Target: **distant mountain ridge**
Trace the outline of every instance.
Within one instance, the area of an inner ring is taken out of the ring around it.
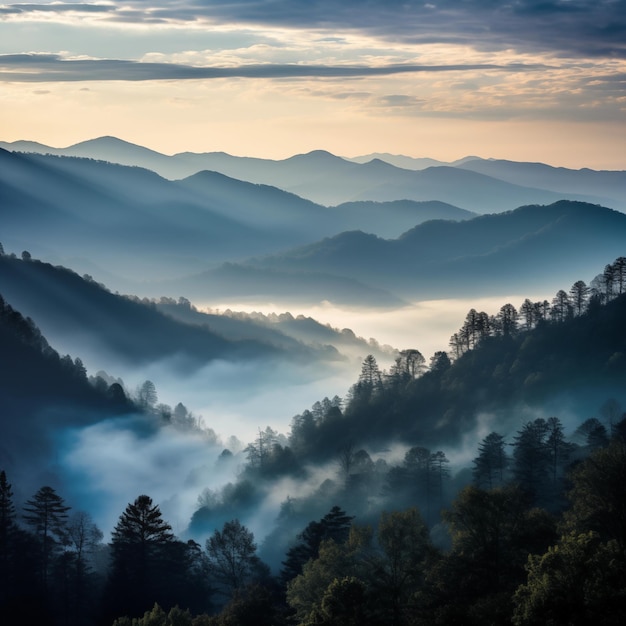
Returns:
[[[290,285],[293,293],[298,294],[298,275],[309,276],[315,273],[355,280],[372,287],[384,288],[399,297],[409,300],[491,293],[506,293],[512,289],[538,287],[543,284],[543,276],[547,274],[564,282],[577,275],[583,274],[587,268],[601,265],[606,258],[623,255],[626,245],[626,215],[610,209],[584,203],[561,201],[548,206],[530,205],[505,213],[481,216],[462,222],[432,220],[417,226],[396,239],[388,240],[358,231],[347,232],[277,255],[250,260],[238,266],[242,281],[246,274],[255,275],[261,270],[273,275],[277,283]],[[236,288],[234,279],[230,288]]]
[[[388,201],[409,199],[419,201],[440,200],[475,212],[484,213],[512,209],[524,204],[553,202],[563,198],[601,204],[626,212],[626,172],[596,172],[589,170],[566,170],[543,165],[541,177],[527,176],[528,164],[509,162],[516,167],[496,167],[492,161],[469,157],[451,163],[379,153],[347,159],[319,150],[279,160],[232,156],[223,152],[197,153],[184,152],[169,156],[111,137],[102,137],[63,148],[53,148],[34,142],[0,142],[0,147],[9,150],[91,158],[148,168],[169,179],[185,178],[203,170],[212,170],[240,180],[274,186],[327,206],[360,200]],[[461,177],[457,170],[471,171],[474,175]]]
[[[145,168],[125,166],[83,158],[10,152],[0,149],[0,229],[3,243],[10,249],[28,249],[37,256],[69,265],[82,272],[93,274],[110,284],[112,276],[118,287],[137,294],[137,284],[200,272],[216,264],[274,252],[355,228],[363,228],[384,236],[396,236],[418,223],[435,216],[453,219],[466,219],[474,214],[440,202],[355,203],[328,208],[274,187],[241,181],[216,172],[204,171],[179,181],[170,181]]]

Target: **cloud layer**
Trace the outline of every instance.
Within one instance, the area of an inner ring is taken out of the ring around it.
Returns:
[[[341,65],[251,64],[233,67],[204,67],[172,63],[140,62],[128,60],[104,59],[65,59],[57,54],[14,54],[0,56],[0,79],[11,81],[27,82],[124,80],[129,81],[160,80],[190,80],[221,78],[342,78],[384,76],[397,74],[475,70],[486,71],[494,70],[514,72],[539,69],[537,65],[511,64],[507,65],[489,64],[414,65],[410,64],[369,67],[353,65]]]
[[[605,56],[624,58],[626,54],[626,0],[519,0],[515,2],[502,2],[494,0],[436,0],[432,2],[409,0],[372,0],[366,3],[361,0],[250,0],[231,2],[204,0],[184,0],[174,3],[157,0],[129,0],[124,2],[90,3],[49,3],[7,4],[0,7],[0,15],[7,19],[51,19],[54,14],[65,20],[69,16],[96,19],[110,23],[139,25],[212,24],[343,32],[360,32],[384,41],[423,44],[437,43],[467,45],[481,49],[514,49],[520,52],[552,52],[560,55],[588,57]]]

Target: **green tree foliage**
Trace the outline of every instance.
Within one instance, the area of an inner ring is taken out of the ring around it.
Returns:
[[[336,580],[341,580],[347,577],[354,576],[358,579],[363,579],[361,575],[363,556],[371,544],[371,532],[367,529],[358,529],[353,527],[347,540],[341,544],[329,539],[324,541],[320,544],[318,558],[308,560],[304,565],[302,573],[289,582],[287,586],[286,598],[289,605],[295,612],[295,619],[298,624],[312,624],[322,612],[322,600],[330,585]]]
[[[331,539],[337,543],[343,543],[348,537],[353,517],[349,516],[338,506],[334,506],[321,520],[310,522],[302,532],[297,536],[294,544],[290,547],[282,564],[281,578],[285,583],[302,573],[303,566],[310,560],[318,557],[320,546],[323,541]]]
[[[623,551],[626,547],[626,443],[623,439],[615,437],[608,447],[595,450],[589,457],[572,469],[569,476],[572,487],[568,494],[572,506],[565,515],[566,528],[579,532],[596,531],[603,541],[615,540]]]
[[[425,597],[425,605],[432,604],[425,614],[439,624],[462,623],[470,624],[509,623],[512,611],[511,594],[525,579],[524,567],[529,553],[541,555],[556,539],[555,522],[546,512],[536,509],[529,509],[529,499],[519,487],[511,486],[486,491],[469,485],[461,491],[448,511],[444,511],[443,516],[452,536],[452,549],[427,574],[428,592]]]
[[[366,608],[366,586],[362,581],[353,576],[347,576],[340,579],[335,578],[325,591],[322,598],[320,607],[308,619],[307,624],[335,626],[361,626],[368,623]]]
[[[563,536],[558,544],[549,548],[543,555],[529,555],[527,581],[518,588],[514,596],[515,609],[512,622],[516,626],[542,626],[546,625],[583,626],[593,623],[613,625],[623,624],[626,617],[626,563],[623,552],[614,541],[604,544],[596,533],[589,532],[580,534],[573,533]]]
[[[173,607],[166,613],[157,602],[151,609],[146,611],[143,616],[138,618],[122,617],[116,619],[111,626],[193,626],[196,622],[188,610],[183,610],[176,606]]]
[[[377,600],[377,612],[381,617],[381,623],[397,625],[405,624],[411,597],[422,585],[428,560],[433,551],[428,529],[417,509],[413,508],[407,510],[389,513],[383,511],[378,526],[376,536],[379,552],[370,560],[373,593]]]

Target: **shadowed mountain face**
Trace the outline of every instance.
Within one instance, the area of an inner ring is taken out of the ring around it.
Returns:
[[[537,203],[550,203],[562,198],[598,203],[626,211],[624,200],[624,173],[616,173],[564,170],[544,166],[548,175],[544,177],[527,176],[526,171],[531,164],[517,164],[508,170],[486,165],[493,162],[472,158],[464,159],[449,165],[426,159],[417,160],[385,155],[369,155],[376,158],[346,160],[321,150],[276,161],[272,160],[232,156],[224,153],[183,153],[167,156],[112,137],[102,137],[57,150],[31,142],[0,143],[0,147],[10,150],[92,158],[148,168],[167,178],[176,179],[187,177],[203,170],[215,171],[240,180],[274,186],[327,206],[361,200],[388,201],[409,199],[417,201],[440,200],[481,214],[512,209],[524,204]],[[605,181],[609,178],[616,181],[607,188]],[[569,177],[578,181],[572,186],[565,178]]]
[[[0,188],[2,240],[7,249],[27,249],[37,256],[57,260],[123,289],[138,292],[137,281],[145,282],[199,272],[219,262],[270,253],[358,227],[368,229],[383,236],[394,236],[434,215],[454,219],[467,219],[472,213],[438,202],[356,203],[330,209],[273,187],[239,181],[215,172],[204,171],[181,181],[169,181],[148,170],[77,158],[10,153],[0,149]]]
[[[201,324],[189,324],[158,311],[154,304],[113,294],[92,281],[81,278],[73,272],[36,261],[23,261],[5,256],[0,258],[0,293],[26,315],[35,319],[46,336],[75,353],[88,351],[107,356],[108,361],[116,360],[126,365],[143,366],[166,359],[175,359],[181,368],[193,371],[217,359],[239,361],[276,358],[302,360],[325,359],[336,360],[341,357],[336,351],[327,347],[315,349],[275,332],[245,332],[243,322],[239,322],[239,332],[232,328],[237,322],[231,321],[230,339],[210,328],[205,319]]]
[[[298,277],[320,274],[351,279],[373,287],[384,288],[402,298],[420,299],[481,294],[508,293],[512,288],[549,287],[556,280],[566,283],[585,273],[587,268],[602,266],[606,258],[617,257],[623,253],[626,236],[626,215],[610,209],[583,203],[563,201],[547,206],[527,206],[507,213],[481,216],[464,222],[436,220],[423,223],[394,240],[387,240],[358,231],[348,232],[278,255],[249,261],[237,267],[241,282],[263,271],[267,277],[272,274],[276,283],[287,284],[297,293]],[[233,290],[237,282],[233,279],[230,286]],[[547,274],[550,282],[543,283]]]

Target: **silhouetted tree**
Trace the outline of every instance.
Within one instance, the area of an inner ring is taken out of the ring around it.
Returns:
[[[302,532],[298,535],[294,544],[287,552],[286,557],[282,564],[281,578],[286,583],[300,574],[305,563],[311,559],[317,558],[322,541],[331,539],[337,543],[343,543],[348,537],[353,517],[347,515],[339,506],[333,506],[329,512],[320,520],[310,522]]]
[[[505,304],[500,309],[497,316],[498,329],[502,335],[506,336],[513,335],[518,331],[518,313],[515,307],[511,304]]]
[[[584,421],[574,432],[574,437],[580,441],[589,448],[593,449],[606,446],[609,442],[609,435],[605,426],[597,418],[593,417]]]
[[[504,438],[496,432],[492,432],[484,438],[478,447],[479,454],[473,461],[474,466],[473,470],[474,482],[477,486],[486,489],[490,489],[504,485],[505,471],[509,461],[505,448]]]
[[[16,521],[16,512],[13,500],[13,494],[11,485],[8,481],[4,469],[0,473],[0,605],[1,607],[11,594],[14,560],[15,537],[18,529]]]
[[[563,290],[559,290],[553,300],[550,314],[552,319],[558,322],[563,322],[571,316],[573,310],[569,300],[568,294]]]
[[[516,482],[535,499],[539,497],[549,475],[550,459],[547,438],[549,431],[545,418],[538,418],[533,421],[526,423],[514,438],[513,471]]]
[[[138,616],[155,602],[161,600],[161,596],[168,593],[166,586],[166,576],[172,573],[167,571],[171,564],[168,550],[175,540],[169,524],[163,520],[159,507],[146,495],[140,495],[124,510],[112,532],[111,551],[112,560],[105,599],[111,608],[115,608],[117,615],[129,614],[133,616]]]
[[[50,486],[44,486],[37,491],[32,499],[28,500],[23,508],[23,518],[27,525],[32,528],[40,546],[41,566],[40,571],[42,590],[47,594],[49,577],[52,559],[61,551],[63,545],[67,545],[67,513],[71,508],[65,505],[63,498]]]
[[[216,530],[206,542],[209,570],[212,577],[226,594],[231,595],[246,584],[263,573],[263,565],[256,554],[257,547],[252,533],[236,519],[225,523],[221,531]]]
[[[569,296],[574,315],[579,316],[586,310],[588,300],[590,292],[590,289],[583,280],[579,280],[574,283],[570,289]]]

